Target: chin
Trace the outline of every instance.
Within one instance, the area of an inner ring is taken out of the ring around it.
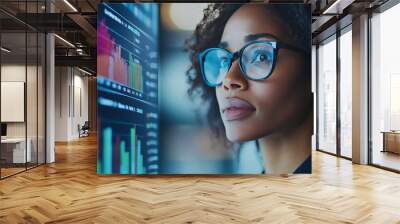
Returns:
[[[258,124],[261,122],[257,121],[256,122],[252,121],[254,122],[238,122],[228,123],[224,122],[226,136],[229,141],[235,143],[240,143],[248,141],[257,140],[267,135],[271,134],[272,131],[271,127],[266,127],[266,125],[261,126],[256,124]]]
[[[261,136],[257,135],[246,130],[239,131],[242,129],[230,130],[229,129],[226,129],[226,136],[229,141],[235,143],[240,143],[248,141],[256,140],[263,136]]]
[[[233,143],[240,143],[245,142],[250,140],[250,139],[245,137],[245,136],[240,135],[236,135],[228,134],[227,132],[226,136],[229,141]]]

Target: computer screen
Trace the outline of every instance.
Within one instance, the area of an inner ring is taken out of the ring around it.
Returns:
[[[98,11],[97,48],[98,58],[97,56],[98,110],[98,174],[104,174],[118,173],[123,174],[151,174],[158,173],[158,37],[158,4],[134,4],[124,3],[122,4],[99,4]]]
[[[7,124],[3,123],[1,123],[1,136],[7,136]]]

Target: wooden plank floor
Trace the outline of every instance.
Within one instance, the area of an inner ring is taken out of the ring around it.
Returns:
[[[9,167],[5,168],[4,167],[2,168],[1,169],[1,176],[2,178],[5,177],[15,174],[19,172],[25,171],[25,167],[21,168],[7,168]]]
[[[96,171],[96,143],[94,137],[66,144],[56,144],[56,163],[40,167],[7,179],[0,181],[0,223],[180,223],[386,223],[400,223],[400,175],[368,166],[352,165],[351,162],[318,152],[313,152],[313,175],[294,175],[286,177],[248,175],[236,176],[164,176],[160,177],[110,176],[97,176]]]

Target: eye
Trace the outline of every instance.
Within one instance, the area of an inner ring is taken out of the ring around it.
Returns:
[[[251,63],[261,63],[270,62],[272,59],[271,53],[266,51],[260,50],[256,50],[258,51],[255,51],[252,58]]]
[[[230,59],[226,57],[222,58],[220,60],[220,67],[224,68],[229,67],[230,61]]]

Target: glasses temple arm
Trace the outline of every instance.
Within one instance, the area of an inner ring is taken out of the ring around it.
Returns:
[[[281,48],[288,49],[296,51],[301,52],[308,54],[310,54],[310,51],[307,51],[306,49],[299,47],[294,46],[292,45],[279,42],[278,43],[278,48]]]

